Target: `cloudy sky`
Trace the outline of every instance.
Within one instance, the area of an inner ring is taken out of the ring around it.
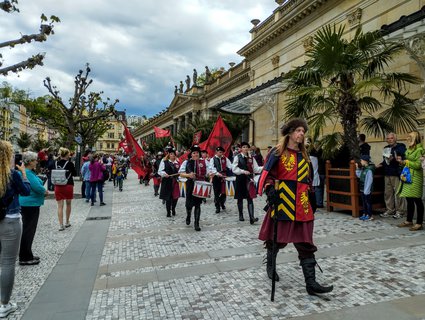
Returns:
[[[117,98],[121,101],[118,106],[119,110],[127,109],[127,114],[134,114],[151,116],[167,107],[173,98],[175,86],[188,75],[192,76],[193,67],[201,74],[207,64],[210,68],[227,67],[229,62],[239,62],[243,59],[235,53],[250,41],[251,20],[255,18],[263,20],[269,16],[277,6],[274,0],[133,0],[126,1],[107,0],[19,0],[19,13],[6,14],[0,11],[0,42],[18,38],[23,34],[35,33],[39,27],[41,14],[58,16],[62,21],[54,27],[55,34],[43,43],[34,43],[2,50],[4,65],[9,65],[21,61],[38,52],[46,52],[44,66],[21,72],[18,76],[11,74],[2,79],[19,89],[29,90],[33,96],[47,95],[47,89],[43,87],[43,79],[48,75],[66,99],[73,93],[73,79],[79,69],[83,69],[86,63],[90,63],[94,81],[90,91],[104,91],[104,97]]]

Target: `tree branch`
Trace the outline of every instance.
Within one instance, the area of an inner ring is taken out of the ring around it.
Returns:
[[[4,75],[5,76],[10,72],[16,72],[14,73],[21,71],[25,69],[32,69],[36,66],[39,65],[43,65],[44,54],[37,54],[26,60],[11,66],[3,68],[0,68],[0,74]]]

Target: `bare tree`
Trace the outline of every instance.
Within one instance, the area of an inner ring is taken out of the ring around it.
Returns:
[[[49,91],[51,98],[47,103],[47,108],[52,110],[54,114],[59,114],[59,117],[53,117],[50,119],[46,119],[50,126],[66,134],[66,146],[70,147],[73,145],[76,134],[84,134],[83,141],[90,142],[89,136],[98,132],[97,128],[87,124],[97,123],[101,127],[114,114],[115,106],[119,101],[117,98],[113,103],[108,97],[105,101],[101,98],[103,92],[91,92],[87,94],[88,87],[92,84],[93,80],[88,78],[91,70],[87,63],[85,71],[80,69],[74,80],[75,85],[74,94],[69,100],[69,106],[64,103],[56,86],[52,85],[51,79],[48,76],[44,81],[44,85]]]
[[[53,28],[53,24],[60,22],[59,18],[53,15],[49,19],[42,13],[41,20],[40,29],[38,33],[23,35],[19,38],[2,42],[0,42],[0,48],[7,48],[5,47],[13,48],[17,45],[27,44],[33,42],[45,42],[49,36],[54,34]],[[17,73],[25,69],[32,69],[38,65],[43,65],[44,53],[38,53],[21,62],[18,62],[8,66],[3,66],[3,62],[0,60],[0,74],[6,76],[10,72]],[[10,1],[6,0],[1,2],[0,3],[0,9],[8,13],[20,11],[17,7],[18,0],[12,0]],[[2,59],[2,56],[0,52],[0,59]]]

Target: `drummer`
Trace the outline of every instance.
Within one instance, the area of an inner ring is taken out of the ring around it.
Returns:
[[[244,221],[243,212],[243,199],[247,199],[248,203],[248,211],[251,225],[259,219],[254,217],[254,209],[253,200],[256,196],[256,191],[253,180],[254,176],[254,173],[261,173],[263,167],[259,167],[255,159],[250,154],[250,145],[246,142],[242,142],[240,145],[240,152],[234,159],[232,166],[232,172],[236,175],[235,192],[234,198],[237,199],[237,203],[239,214],[239,221]]]
[[[179,186],[177,181],[178,173],[180,168],[180,164],[176,156],[176,152],[174,148],[167,148],[167,154],[161,162],[159,166],[158,173],[162,178],[159,196],[159,198],[166,201],[166,205],[167,217],[171,217],[171,213],[174,217],[176,214],[175,210],[180,193]]]
[[[201,228],[199,226],[200,219],[202,198],[193,196],[193,193],[195,181],[203,181],[205,184],[205,179],[207,175],[207,165],[206,161],[200,158],[200,150],[199,146],[195,145],[190,148],[191,150],[187,160],[183,163],[179,170],[180,177],[187,178],[186,187],[186,209],[187,215],[186,220],[186,224],[190,226],[191,220],[191,214],[193,206],[194,208],[194,227],[196,231],[201,231]]]
[[[209,165],[210,169],[210,173],[213,177],[212,184],[213,182],[214,197],[214,201],[216,209],[216,213],[220,213],[220,207],[225,211],[225,203],[226,199],[225,184],[226,171],[231,169],[232,165],[230,161],[224,154],[225,149],[220,146],[216,147],[216,153],[214,157],[210,161]]]

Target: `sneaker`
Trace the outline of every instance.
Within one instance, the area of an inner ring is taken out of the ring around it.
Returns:
[[[363,215],[359,217],[359,220],[363,220],[368,216],[365,215]]]
[[[18,304],[9,302],[8,304],[4,305],[0,305],[0,318],[2,318],[6,317],[11,313],[17,310],[17,305]]]
[[[34,260],[24,261],[19,261],[19,265],[36,265],[40,263],[40,260],[32,259]]]
[[[399,219],[403,217],[404,215],[398,212],[397,213],[393,215],[394,220],[395,219]]]
[[[64,228],[68,228],[72,226],[71,225],[70,223],[66,223],[64,226],[66,227]]]
[[[102,203],[101,201],[100,206],[105,206],[107,204],[103,202]]]
[[[65,229],[64,225],[61,225],[59,229],[59,231],[64,231]]]
[[[393,215],[392,212],[388,211],[385,212],[381,214],[380,213],[380,217],[385,218],[387,218]]]

